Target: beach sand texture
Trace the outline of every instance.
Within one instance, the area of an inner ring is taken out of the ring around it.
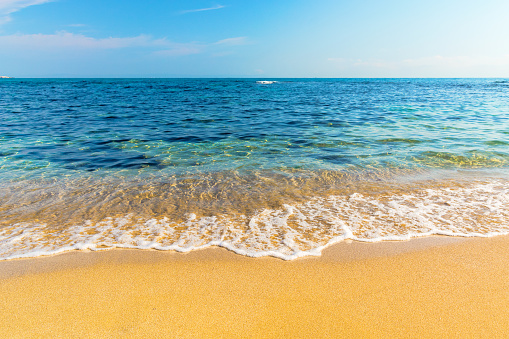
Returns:
[[[289,262],[272,258],[248,258],[217,248],[183,254],[167,252],[132,250],[114,250],[102,252],[73,252],[50,257],[0,262],[0,338],[131,338],[151,337],[162,338],[368,338],[470,338],[474,337],[501,338],[509,336],[509,236],[500,236],[489,239],[436,237],[417,239],[405,242],[359,243],[342,243],[325,250],[322,257],[300,259]]]

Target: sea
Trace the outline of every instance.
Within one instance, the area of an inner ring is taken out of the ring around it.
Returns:
[[[0,84],[0,260],[48,255],[74,250],[103,250],[122,248],[168,250],[184,252],[216,246],[250,257],[270,256],[288,260],[306,256],[318,256],[325,247],[347,240],[368,242],[393,241],[435,235],[467,237],[487,237],[509,233],[509,79],[1,79]]]

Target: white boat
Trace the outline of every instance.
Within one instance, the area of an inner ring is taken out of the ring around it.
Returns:
[[[263,80],[259,80],[261,81],[256,81],[256,83],[261,84],[272,84],[278,82],[276,81],[271,81]]]

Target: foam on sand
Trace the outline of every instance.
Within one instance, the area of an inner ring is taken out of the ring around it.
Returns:
[[[172,220],[169,216],[143,217],[133,214],[116,217],[107,217],[97,222],[86,221],[64,227],[32,222],[17,223],[0,229],[0,259],[7,259],[45,255],[80,249],[98,250],[116,248],[128,248],[170,250],[185,252],[215,246],[223,247],[242,255],[253,257],[270,256],[288,260],[306,256],[318,256],[324,248],[346,239],[368,242],[391,240],[405,240],[416,237],[439,235],[470,237],[486,237],[509,233],[509,182],[500,179],[469,183],[461,185],[423,186],[412,189],[385,191],[374,193],[368,191],[342,195],[318,196],[299,203],[285,204],[278,208],[263,208],[247,216],[233,212],[208,216],[188,213],[183,221]]]

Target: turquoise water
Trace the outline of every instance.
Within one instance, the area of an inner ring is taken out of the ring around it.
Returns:
[[[282,79],[270,84],[257,83],[256,79],[5,79],[0,82],[0,258],[40,255],[78,248],[134,247],[185,250],[217,245],[251,256],[270,255],[288,258],[318,253],[325,245],[348,238],[367,241],[398,239],[432,234],[489,235],[507,232],[507,168],[509,164],[509,79]]]

